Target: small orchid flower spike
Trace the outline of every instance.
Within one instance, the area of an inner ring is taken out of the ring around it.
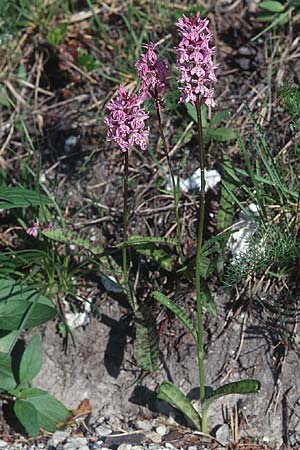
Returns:
[[[177,66],[180,72],[179,81],[182,85],[180,88],[182,94],[179,102],[188,102],[195,104],[198,97],[201,101],[201,104],[205,104],[214,107],[215,103],[213,98],[214,92],[212,85],[217,81],[214,73],[217,66],[214,64],[213,59],[215,48],[210,46],[210,41],[213,36],[212,32],[208,29],[209,19],[200,19],[200,15],[198,12],[191,20],[185,16],[177,21],[178,33],[182,37],[176,49],[177,61]]]
[[[145,125],[145,121],[149,116],[141,106],[143,99],[138,95],[130,96],[125,87],[124,86],[120,86],[117,96],[108,103],[107,106],[109,113],[105,120],[108,129],[107,132],[107,140],[115,142],[123,153],[128,151],[134,145],[140,146],[141,150],[145,150],[147,146],[149,132]]]
[[[143,44],[142,47],[146,49],[145,53],[141,55],[141,59],[138,60],[135,65],[138,70],[138,77],[141,81],[141,85],[140,94],[145,101],[148,98],[155,98],[162,97],[165,92],[167,84],[167,77],[169,72],[169,68],[165,58],[158,58],[156,51],[156,46],[153,42],[148,44]]]

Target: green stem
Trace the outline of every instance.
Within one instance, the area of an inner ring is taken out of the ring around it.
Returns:
[[[122,256],[123,278],[124,285],[127,293],[128,276],[127,263],[127,251],[128,229],[128,150],[124,154],[124,168],[123,191],[123,237]]]
[[[205,167],[204,156],[203,135],[202,131],[201,108],[199,96],[196,101],[197,123],[198,135],[199,157],[201,176],[200,205],[197,239],[196,270],[196,296],[197,308],[198,330],[198,360],[199,370],[200,392],[201,410],[205,399],[205,385],[204,362],[203,339],[203,320],[201,296],[201,284],[200,271],[202,247],[205,210],[205,178],[204,171]],[[202,410],[202,432],[208,433],[207,414],[207,410]]]
[[[173,194],[175,205],[175,215],[177,227],[177,244],[180,260],[183,265],[184,260],[183,249],[182,251],[181,234],[182,234],[179,213],[179,193],[177,187],[177,182],[176,184],[174,173],[170,159],[168,143],[165,136],[161,116],[161,107],[158,95],[155,95],[155,104],[158,121],[159,132],[162,140],[164,153],[167,161],[169,171],[171,178]]]

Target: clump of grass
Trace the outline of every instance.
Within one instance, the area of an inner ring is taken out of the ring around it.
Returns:
[[[292,122],[291,124],[294,129],[300,130],[300,86],[296,86],[289,83],[289,82],[285,81],[280,91],[280,97],[282,101],[286,111],[290,114],[292,118]]]

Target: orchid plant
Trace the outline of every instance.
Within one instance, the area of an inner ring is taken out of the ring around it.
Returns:
[[[214,84],[217,80],[215,73],[217,67],[214,62],[215,49],[210,45],[213,35],[209,28],[209,20],[200,18],[199,12],[191,19],[184,16],[177,23],[180,41],[176,49],[177,64],[181,94],[180,102],[191,104],[196,109],[197,119],[199,158],[201,177],[199,221],[197,236],[197,251],[195,265],[195,279],[197,314],[197,324],[196,328],[184,311],[180,308],[161,292],[153,292],[153,297],[177,316],[191,333],[195,341],[197,349],[200,390],[200,408],[198,412],[187,398],[173,383],[166,381],[160,387],[158,398],[167,402],[184,413],[197,429],[208,434],[208,423],[207,418],[209,405],[217,398],[230,394],[246,394],[258,392],[261,384],[255,380],[244,380],[224,385],[206,395],[205,380],[203,338],[203,307],[201,277],[200,267],[203,254],[203,239],[205,204],[205,153],[203,141],[201,109],[201,105],[205,104],[210,107],[215,107],[214,94]],[[108,140],[116,143],[124,156],[124,183],[123,240],[122,246],[124,291],[131,300],[135,298],[129,286],[127,257],[128,229],[128,151],[135,145],[144,151],[147,147],[148,130],[144,121],[149,117],[142,105],[146,99],[153,99],[155,106],[159,131],[172,182],[177,230],[177,247],[180,260],[184,263],[184,257],[181,240],[181,225],[179,213],[179,191],[170,157],[168,144],[164,130],[161,113],[165,93],[168,85],[169,67],[165,59],[157,57],[157,46],[152,43],[143,45],[146,51],[136,63],[140,85],[140,89],[137,95],[130,95],[122,85],[119,90],[115,99],[110,101],[107,106],[109,113],[105,121],[108,128]],[[133,302],[135,311],[139,310],[136,300]]]

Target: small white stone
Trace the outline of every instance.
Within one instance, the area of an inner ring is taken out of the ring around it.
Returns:
[[[152,429],[152,424],[151,422],[147,420],[137,419],[135,423],[136,427],[139,429],[146,431],[151,431]]]
[[[166,434],[168,430],[166,426],[164,425],[160,425],[156,428],[156,432],[161,436],[164,436]]]
[[[146,434],[147,439],[149,439],[153,442],[156,443],[160,443],[161,441],[161,435],[160,435],[154,431],[151,431]]]
[[[8,446],[8,443],[1,439],[0,440],[0,448],[2,449],[3,447],[3,449]]]
[[[69,435],[69,432],[65,431],[56,431],[48,442],[48,445],[50,445],[56,446],[60,443],[64,441]]]
[[[117,450],[131,450],[132,446],[131,444],[121,444],[119,445]]]
[[[112,433],[112,429],[107,425],[106,424],[102,424],[95,429],[96,433],[100,436],[107,436],[111,434]]]

